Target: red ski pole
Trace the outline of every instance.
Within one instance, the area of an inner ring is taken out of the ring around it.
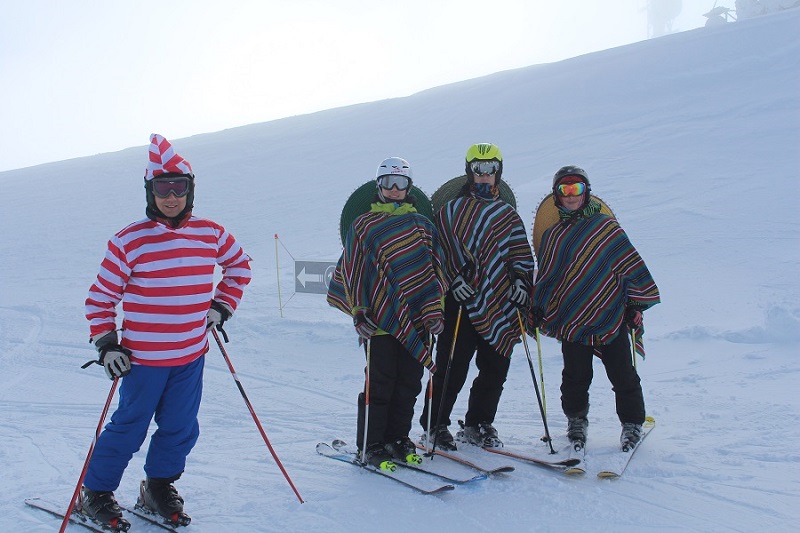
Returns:
[[[252,417],[263,439],[276,463],[294,492],[301,503],[305,503],[303,499],[292,481],[273,448],[248,398],[217,332],[217,331],[211,328],[212,333],[223,357],[251,414]]]
[[[81,488],[87,472],[89,463],[108,411],[118,384],[120,378],[116,377],[114,379],[104,407],[94,436],[76,486],[70,503],[63,520],[59,533],[63,533],[67,526],[72,512],[80,495]]]

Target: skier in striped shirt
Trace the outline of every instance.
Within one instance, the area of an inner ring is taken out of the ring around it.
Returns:
[[[445,277],[449,288],[445,302],[445,329],[438,339],[436,361],[439,370],[434,374],[431,425],[428,429],[428,404],[420,417],[421,424],[437,448],[453,451],[457,447],[448,428],[452,411],[458,395],[466,381],[471,361],[475,355],[478,373],[472,384],[463,430],[458,433],[461,441],[484,447],[501,447],[502,443],[493,424],[510,365],[510,358],[514,345],[521,341],[522,331],[518,313],[527,316],[534,264],[532,253],[522,221],[513,207],[500,198],[499,188],[503,167],[502,153],[497,146],[489,143],[471,145],[466,154],[466,181],[458,197],[446,203],[436,215],[436,223],[445,256]],[[447,386],[445,390],[445,369],[450,367]],[[455,341],[455,348],[450,362],[451,347]]]
[[[346,235],[343,253],[332,278],[327,299],[329,304],[353,317],[356,332],[363,342],[369,342],[368,380],[358,398],[357,442],[366,462],[385,469],[393,459],[405,462],[418,462],[415,445],[409,437],[416,400],[420,392],[424,367],[435,370],[429,336],[439,334],[443,328],[442,306],[441,255],[433,223],[416,210],[414,197],[409,194],[412,186],[412,172],[409,163],[401,158],[393,157],[382,161],[376,172],[376,195],[370,211],[357,217]],[[369,415],[367,419],[367,392],[369,396]]]
[[[172,484],[182,475],[188,455],[200,435],[197,416],[201,398],[204,355],[208,350],[207,328],[220,327],[233,314],[251,277],[248,255],[221,225],[192,215],[195,177],[189,162],[182,158],[162,136],[153,133],[149,147],[149,162],[144,176],[147,218],[131,224],[110,239],[99,273],[85,303],[91,339],[100,356],[97,363],[103,366],[110,379],[121,379],[119,406],[97,441],[84,482],[80,508],[98,522],[112,524],[123,515],[113,495],[133,454],[141,448],[153,416],[158,427],[150,440],[139,497],[142,504],[171,521],[184,524],[190,519],[183,512],[183,501]],[[121,301],[123,314],[121,339],[117,335],[116,308]],[[214,270],[218,264],[222,270],[222,280],[214,287]]]
[[[589,390],[593,375],[592,363],[594,354],[600,357],[616,396],[616,411],[622,426],[621,443],[623,448],[632,448],[639,442],[646,413],[640,379],[633,364],[627,332],[629,328],[636,331],[639,341],[643,332],[642,312],[660,302],[659,291],[646,265],[614,217],[601,213],[599,203],[591,198],[591,189],[587,172],[578,166],[564,166],[555,173],[553,183],[553,199],[558,209],[560,221],[544,232],[538,254],[539,269],[533,294],[529,325],[531,331],[540,326],[542,332],[561,341],[564,366],[562,373],[561,396],[562,408],[568,420],[567,436],[576,448],[584,447],[588,430]]]

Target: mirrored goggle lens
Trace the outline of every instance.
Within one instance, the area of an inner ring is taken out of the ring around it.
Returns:
[[[379,186],[383,188],[388,190],[394,187],[401,191],[409,189],[410,184],[410,180],[407,176],[399,175],[384,175],[379,178],[378,181]]]
[[[187,195],[190,189],[190,179],[187,177],[171,177],[167,178],[155,178],[152,180],[153,184],[153,194],[161,198],[167,198],[171,193],[178,197],[182,197]]]
[[[586,186],[584,182],[574,183],[562,184],[558,185],[557,190],[559,195],[564,197],[569,196],[577,196],[582,195],[585,191]]]
[[[498,161],[473,161],[470,166],[470,167],[474,175],[491,175],[496,174],[499,170],[500,165]]]

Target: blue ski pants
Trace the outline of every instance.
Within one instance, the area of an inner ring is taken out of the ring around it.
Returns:
[[[118,407],[99,437],[92,455],[84,482],[85,487],[95,491],[115,491],[120,484],[124,471],[133,455],[140,449],[146,437],[151,420],[155,417],[157,428],[151,437],[144,468],[147,477],[177,479],[185,468],[186,458],[197,441],[199,434],[199,424],[197,419],[202,393],[202,381],[205,355],[188,364],[174,367],[161,367],[133,365],[130,374],[121,380]]]

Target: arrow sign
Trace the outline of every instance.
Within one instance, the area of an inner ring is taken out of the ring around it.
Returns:
[[[295,291],[305,293],[326,294],[336,264],[335,262],[303,261],[295,261]]]

